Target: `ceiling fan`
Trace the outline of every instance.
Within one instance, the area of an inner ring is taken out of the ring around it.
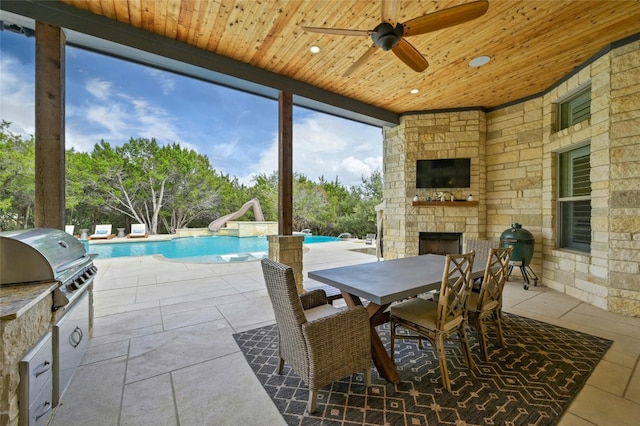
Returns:
[[[428,62],[420,52],[404,38],[443,29],[475,19],[485,14],[489,5],[488,0],[475,1],[445,9],[412,19],[403,23],[397,22],[398,7],[400,0],[382,0],[381,11],[381,23],[372,30],[365,30],[330,28],[314,27],[301,27],[305,31],[329,34],[351,36],[370,36],[373,42],[370,48],[355,62],[346,70],[343,76],[347,76],[351,74],[358,68],[368,61],[378,47],[385,51],[391,50],[397,57],[416,72],[423,72],[428,66]]]

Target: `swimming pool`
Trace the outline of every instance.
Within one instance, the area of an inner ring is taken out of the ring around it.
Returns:
[[[244,237],[240,238],[231,236],[206,236],[202,237],[189,237],[175,238],[170,240],[91,244],[85,243],[87,252],[98,254],[100,258],[107,258],[158,255],[162,255],[169,259],[179,259],[184,261],[208,263],[213,262],[222,262],[256,260],[267,256],[268,248],[268,242],[266,237]],[[316,236],[304,235],[304,244],[340,241],[338,237],[324,236]]]

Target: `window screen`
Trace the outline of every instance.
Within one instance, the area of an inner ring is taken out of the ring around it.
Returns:
[[[591,87],[589,86],[576,93],[576,94],[559,105],[559,130],[564,129],[586,120],[590,118]]]
[[[559,240],[559,247],[588,252],[590,251],[591,233],[591,208],[590,197],[591,193],[590,176],[590,146],[586,145],[570,151],[559,154]]]

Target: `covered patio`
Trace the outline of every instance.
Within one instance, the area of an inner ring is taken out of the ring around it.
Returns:
[[[283,419],[247,363],[232,336],[236,333],[274,323],[274,317],[264,284],[259,262],[207,265],[168,261],[149,256],[134,258],[104,259],[96,261],[99,271],[94,291],[95,329],[88,351],[52,421],[52,425],[229,425],[285,425]],[[523,290],[521,280],[513,278],[505,287],[504,310],[508,312],[613,340],[613,344],[558,425],[634,425],[640,415],[640,376],[637,365],[640,354],[640,319],[610,313],[546,287],[533,287],[528,291]],[[305,271],[377,261],[375,256],[351,250],[362,248],[362,243],[343,242],[310,245],[304,256]],[[305,286],[314,285],[305,275]]]
[[[36,98],[36,226],[64,229],[64,48],[67,43],[280,100],[279,234],[285,240],[292,235],[291,148],[295,140],[291,127],[293,104],[376,125],[383,128],[384,258],[391,259],[420,255],[420,233],[457,233],[464,239],[496,240],[511,224],[520,223],[536,238],[531,266],[541,280],[526,292],[516,276],[505,291],[505,311],[611,339],[615,342],[561,422],[565,424],[634,424],[640,416],[640,281],[640,179],[638,150],[640,138],[640,13],[637,1],[546,2],[490,2],[488,12],[470,23],[410,38],[412,43],[430,62],[426,72],[417,74],[390,53],[378,51],[349,76],[342,73],[362,56],[370,42],[351,37],[304,32],[302,26],[370,29],[381,21],[378,2],[283,1],[277,2],[99,1],[53,1],[25,1],[0,3],[2,20],[35,30],[37,43]],[[231,334],[274,322],[258,263],[203,266],[142,258],[96,261],[100,271],[94,287],[95,328],[90,348],[51,424],[278,424],[283,422],[234,344]],[[443,205],[426,199],[437,195],[416,185],[416,162],[420,159],[470,158],[470,186],[452,189],[456,198],[475,197],[472,203]],[[587,147],[588,194],[578,199],[561,196],[561,155]],[[342,250],[330,244],[304,252],[298,274],[304,278],[309,270],[377,260],[374,256]],[[563,246],[561,202],[588,202],[588,248]],[[400,22],[466,2],[402,2],[394,12]],[[587,119],[564,125],[560,111],[565,103],[587,92],[590,108]],[[182,337],[203,350],[191,352],[172,346],[180,343]],[[469,61],[484,54],[492,59],[486,66],[470,66]],[[321,45],[325,55],[307,53],[310,45]],[[205,295],[182,291],[186,287],[206,288]],[[15,413],[1,413],[14,422]]]
[[[462,239],[494,239],[516,222],[533,233],[536,243],[531,265],[541,284],[609,311],[640,316],[640,293],[637,276],[640,269],[640,201],[637,170],[640,9],[631,1],[553,2],[490,2],[486,13],[457,25],[441,25],[439,19],[453,19],[448,10],[470,2],[456,1],[425,4],[410,2],[342,2],[334,9],[329,2],[283,2],[279,3],[205,2],[193,4],[179,0],[159,3],[110,1],[2,2],[2,20],[35,31],[37,41],[36,100],[36,225],[64,229],[64,213],[64,47],[68,43],[279,100],[279,235],[292,235],[292,108],[294,104],[383,127],[384,232],[385,258],[419,255],[420,232],[462,233]],[[399,24],[427,14],[435,14],[422,34],[410,37],[411,44],[430,62],[426,70],[418,73],[406,66],[402,52],[366,51],[367,39],[304,29],[314,27],[369,29],[384,18]],[[411,202],[416,193],[421,201],[438,194],[416,186],[416,160],[470,158],[470,185],[451,189],[456,198],[476,197],[473,205],[438,206]],[[561,196],[560,154],[587,149],[589,189],[579,198]],[[589,112],[576,123],[561,123],[561,106],[583,92],[587,97]],[[561,209],[577,201],[587,213],[566,223]],[[572,231],[581,236],[576,246],[563,242]],[[471,59],[487,55],[491,62],[477,67]],[[320,55],[308,52],[312,44],[322,48]]]

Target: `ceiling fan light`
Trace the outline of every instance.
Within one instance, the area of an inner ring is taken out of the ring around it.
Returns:
[[[373,42],[379,47],[385,51],[389,51],[390,50],[397,45],[401,38],[404,30],[402,24],[398,24],[394,27],[386,22],[383,22],[376,27],[371,35]]]
[[[398,40],[395,36],[394,34],[386,34],[388,35],[384,35],[377,38],[377,45],[385,51],[389,51],[390,50],[397,44]]]
[[[485,65],[490,62],[491,58],[490,56],[482,55],[484,56],[479,56],[475,58],[474,58],[469,62],[469,66],[472,67],[478,68],[481,66]]]

